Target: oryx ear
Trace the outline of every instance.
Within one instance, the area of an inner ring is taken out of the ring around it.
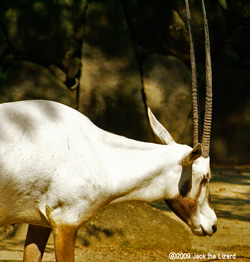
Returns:
[[[149,121],[151,128],[154,133],[156,137],[157,142],[161,143],[162,144],[168,144],[175,143],[175,142],[172,137],[169,133],[160,123],[153,114],[150,109],[149,107],[148,109],[148,113]]]
[[[184,157],[182,161],[182,165],[185,166],[191,165],[192,163],[202,155],[202,146],[199,142],[192,150],[189,154]]]

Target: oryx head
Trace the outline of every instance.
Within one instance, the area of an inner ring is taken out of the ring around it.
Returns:
[[[193,148],[183,145],[176,144],[171,136],[168,132],[156,119],[149,109],[148,114],[152,129],[156,136],[157,140],[164,144],[174,144],[179,157],[178,162],[182,173],[177,177],[178,181],[174,182],[173,187],[177,189],[176,195],[170,198],[164,200],[168,205],[191,229],[194,234],[199,236],[212,235],[217,231],[217,217],[211,204],[209,188],[209,181],[211,177],[209,152],[210,144],[211,125],[212,115],[212,76],[210,48],[208,28],[204,0],[202,0],[202,7],[204,20],[206,61],[206,98],[204,122],[202,138],[200,140],[199,115],[199,111],[198,102],[195,58],[192,34],[191,29],[191,21],[188,0],[186,0],[186,7],[190,40],[190,54],[192,73],[192,87],[193,109]],[[180,146],[181,150],[179,151]]]

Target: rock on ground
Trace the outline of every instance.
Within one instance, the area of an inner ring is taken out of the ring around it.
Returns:
[[[7,80],[1,89],[1,102],[5,102],[22,100],[33,99],[45,99],[57,101],[63,103],[72,107],[75,107],[75,102],[73,96],[67,88],[65,84],[50,71],[46,68],[42,66],[26,61],[19,61],[10,68],[8,72],[8,76]]]
[[[189,143],[191,142],[192,123],[190,117],[192,106],[191,88],[190,75],[189,71],[183,62],[178,58],[171,56],[165,56],[157,54],[150,54],[145,60],[143,66],[143,74],[144,90],[148,108],[149,106],[158,119],[172,135],[176,142]]]
[[[148,125],[141,92],[141,78],[136,58],[134,49],[126,21],[120,1],[94,1],[88,4],[86,15],[86,30],[83,39],[81,64],[82,66],[80,84],[80,111],[86,114],[95,123],[106,130],[133,138],[143,140],[147,140],[150,133]]]

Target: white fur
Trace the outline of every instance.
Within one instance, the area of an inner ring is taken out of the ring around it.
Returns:
[[[166,198],[172,198],[178,194],[178,183],[182,169],[181,160],[193,149],[188,146],[178,144],[174,142],[169,145],[160,145],[135,141],[106,132],[97,127],[86,117],[73,109],[58,103],[49,101],[22,101],[22,102],[0,104],[0,226],[15,223],[27,223],[45,226],[50,226],[46,208],[49,207],[51,211],[50,216],[56,224],[75,225],[79,226],[86,221],[100,208],[106,205],[122,201],[135,200],[150,202]],[[197,220],[206,222],[207,232],[211,227],[211,221],[206,221],[206,214],[202,211],[203,218]],[[197,159],[197,169],[203,168]]]

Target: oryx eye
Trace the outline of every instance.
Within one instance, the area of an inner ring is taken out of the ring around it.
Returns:
[[[208,177],[204,175],[202,180],[201,183],[205,185],[206,184],[208,183]]]

